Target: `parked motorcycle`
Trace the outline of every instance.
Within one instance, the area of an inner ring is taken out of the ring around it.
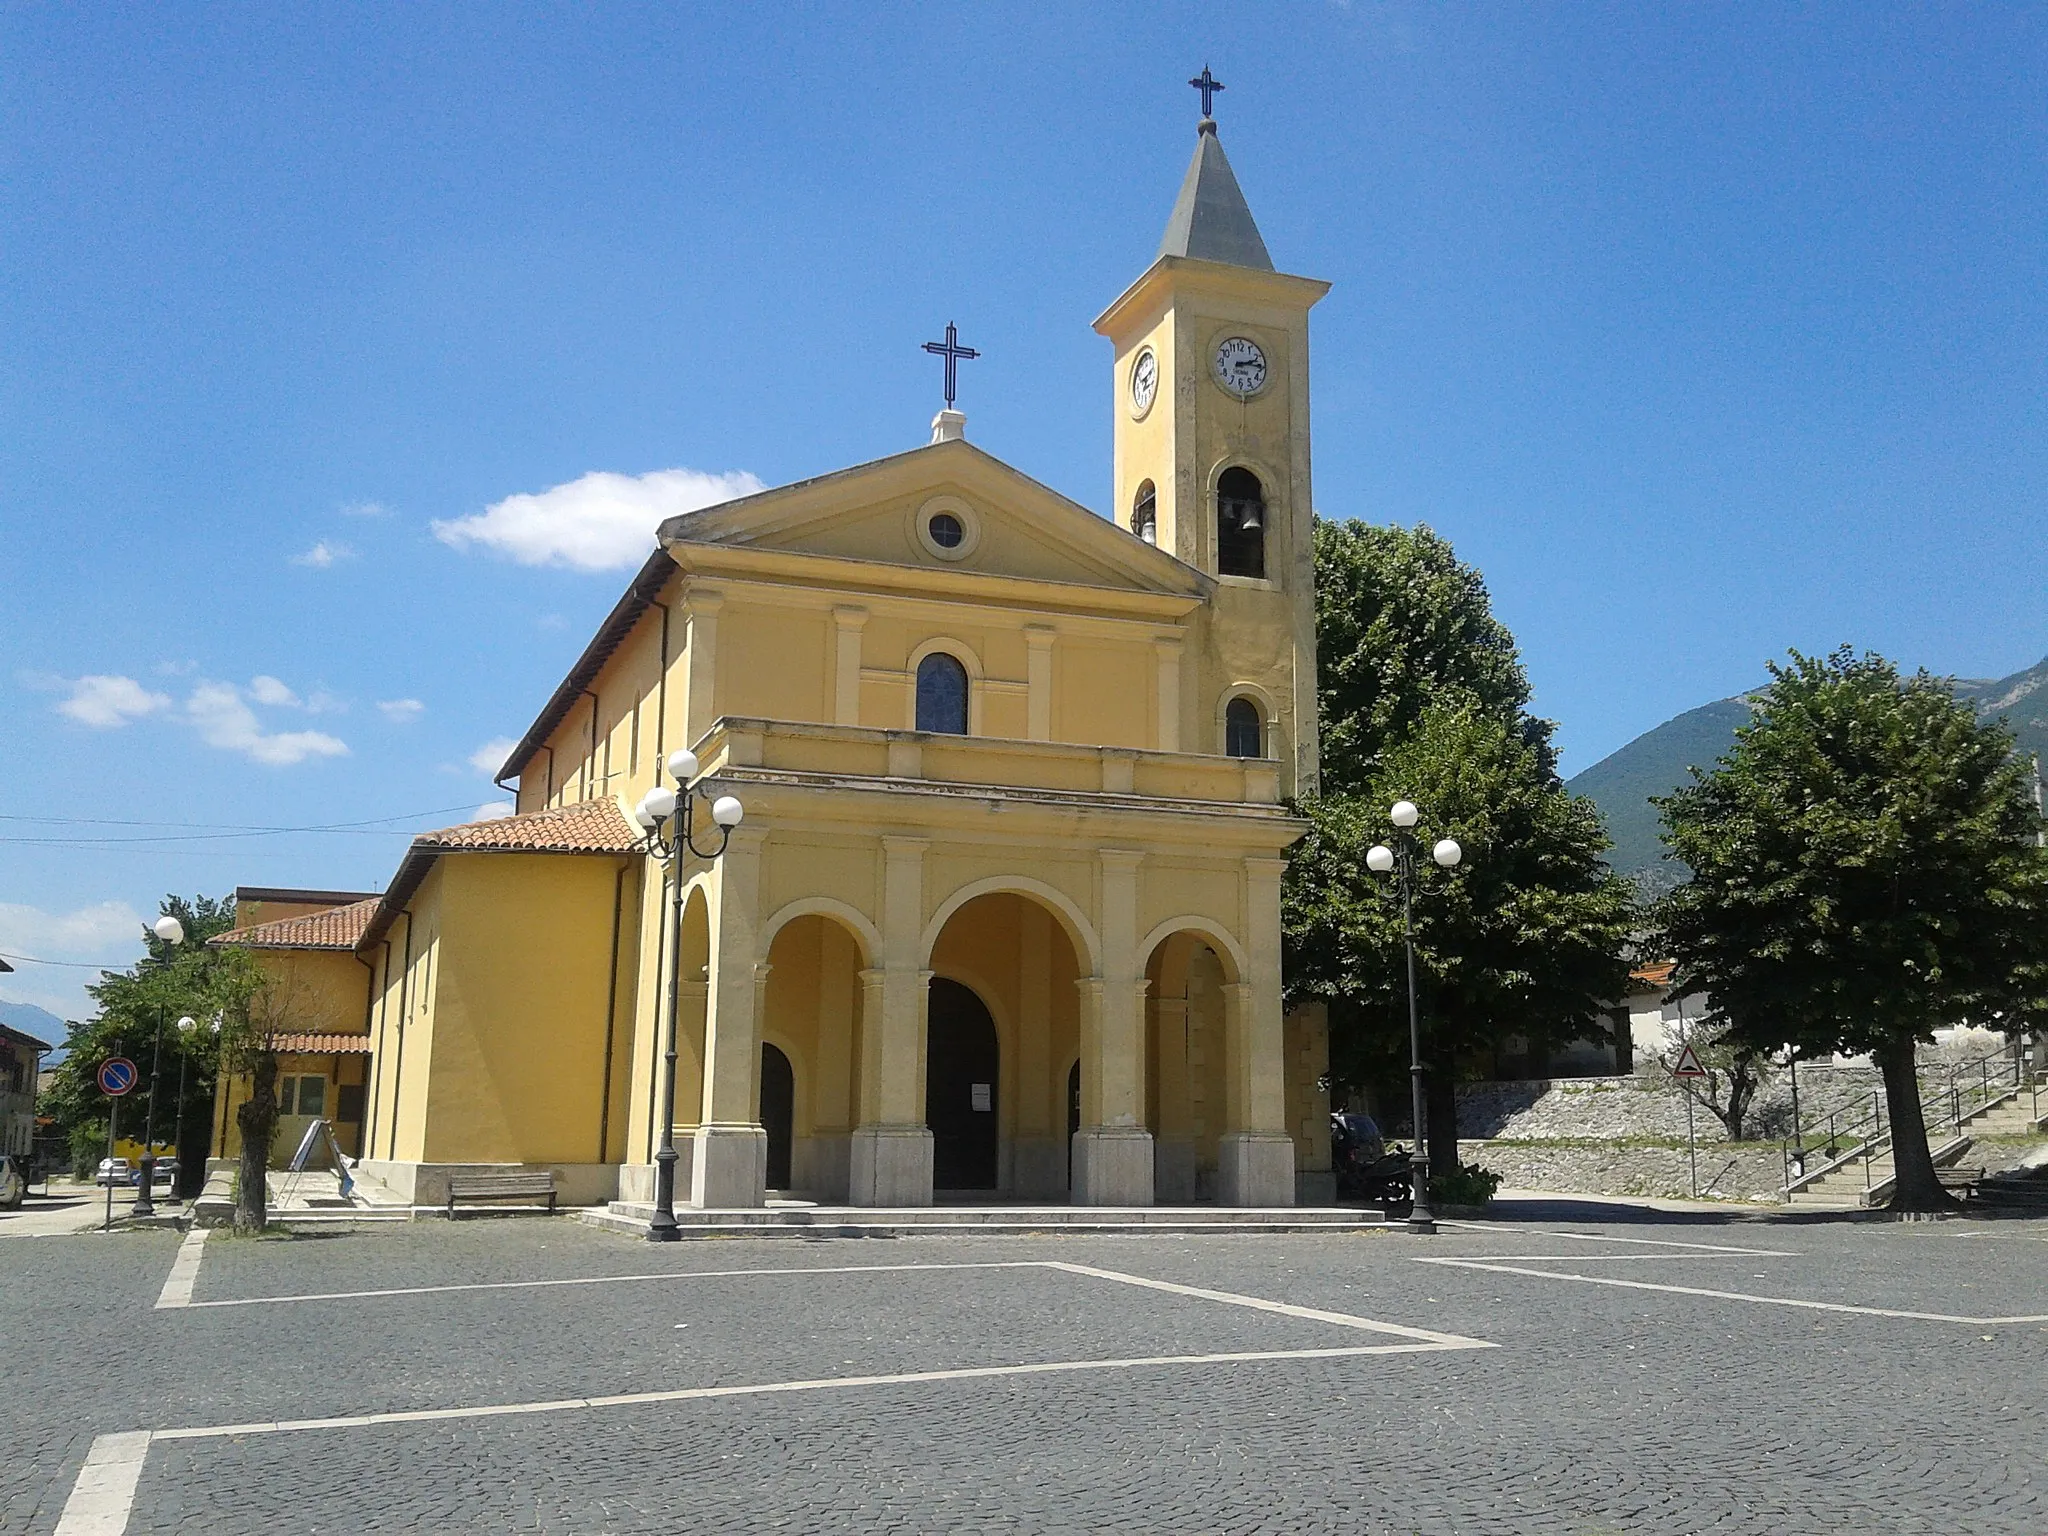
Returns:
[[[1400,1147],[1388,1150],[1377,1127],[1368,1115],[1352,1112],[1333,1112],[1331,1118],[1332,1153],[1338,1197],[1380,1205],[1389,1220],[1405,1220],[1414,1210],[1410,1152]]]

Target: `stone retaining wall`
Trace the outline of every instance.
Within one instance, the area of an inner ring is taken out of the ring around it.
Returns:
[[[1500,1173],[1505,1187],[1641,1197],[1689,1198],[1692,1194],[1686,1147],[1613,1141],[1596,1143],[1512,1140],[1460,1140],[1460,1160]],[[1776,1202],[1782,1200],[1782,1161],[1777,1143],[1722,1143],[1702,1143],[1698,1151],[1699,1194],[1703,1198]]]

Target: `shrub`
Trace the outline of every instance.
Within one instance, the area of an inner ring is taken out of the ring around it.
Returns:
[[[1430,1192],[1432,1203],[1438,1205],[1482,1206],[1488,1203],[1502,1183],[1502,1174],[1473,1165],[1462,1165],[1445,1174],[1430,1179]]]

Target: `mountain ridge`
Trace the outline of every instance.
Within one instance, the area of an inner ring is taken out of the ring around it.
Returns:
[[[1733,744],[1735,730],[1749,718],[1748,692],[1684,711],[1641,735],[1566,781],[1568,789],[1591,798],[1601,811],[1613,843],[1608,857],[1613,869],[1638,880],[1650,894],[1670,889],[1686,877],[1683,866],[1665,857],[1660,818],[1649,797],[1666,795],[1690,781],[1689,768],[1708,769]],[[1956,696],[1972,703],[1981,719],[2004,717],[2021,749],[2048,760],[2048,657],[2032,666],[1999,679],[1949,679]]]

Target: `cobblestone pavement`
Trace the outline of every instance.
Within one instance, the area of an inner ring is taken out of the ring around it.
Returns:
[[[1534,1533],[1954,1533],[2037,1536],[2048,1529],[2048,1469],[2038,1422],[2048,1369],[2048,1222],[1543,1219],[1460,1227],[1426,1240],[1384,1232],[1268,1237],[720,1241],[658,1248],[556,1219],[433,1222],[287,1240],[208,1239],[189,1309],[155,1309],[179,1242],[175,1233],[84,1235],[5,1247],[9,1388],[0,1398],[0,1532],[53,1532],[94,1437],[119,1432],[584,1399],[599,1395],[1091,1360],[1296,1351],[1292,1356],[953,1378],[151,1442],[126,1530],[132,1533],[429,1532],[1318,1532],[1530,1536]],[[1405,1343],[1329,1322],[1041,1266],[1051,1260],[1483,1340],[1497,1348],[1340,1355],[1303,1353]],[[487,1287],[221,1307],[210,1301],[451,1286]]]

